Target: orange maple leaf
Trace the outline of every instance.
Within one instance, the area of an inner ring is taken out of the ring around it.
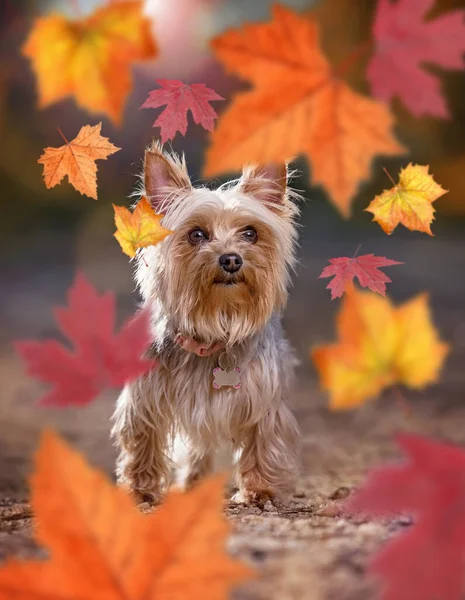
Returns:
[[[365,210],[374,214],[373,221],[378,222],[385,233],[391,234],[400,222],[411,231],[417,230],[432,235],[431,224],[434,219],[435,210],[432,204],[436,200],[448,192],[437,184],[429,173],[429,166],[414,165],[410,164],[400,171],[398,185],[393,181],[394,187],[377,196]]]
[[[47,188],[51,188],[59,184],[65,175],[77,191],[92,198],[97,199],[97,167],[95,161],[99,159],[104,159],[120,150],[106,138],[100,135],[102,123],[95,126],[83,126],[75,139],[70,142],[65,138],[66,144],[58,148],[47,147],[37,162],[44,165],[43,177]]]
[[[116,123],[120,123],[124,104],[132,85],[131,64],[136,61],[152,58],[157,55],[157,48],[150,31],[150,22],[143,14],[142,1],[127,0],[102,6],[89,16],[79,20],[71,20],[60,14],[51,14],[36,20],[21,52],[31,60],[38,84],[39,109],[73,95],[78,104],[92,113],[104,113]]]
[[[332,409],[346,409],[358,406],[375,397],[386,387],[398,383],[414,389],[420,389],[437,380],[450,346],[442,342],[432,322],[427,295],[421,294],[398,308],[394,307],[389,299],[370,292],[359,292],[354,287],[348,289],[337,320],[339,340],[334,344],[316,346],[311,352],[311,356],[320,375],[322,387],[330,392],[330,405]]]
[[[173,232],[164,228],[161,224],[161,220],[163,215],[155,213],[147,199],[144,196],[138,203],[133,213],[125,207],[113,206],[115,213],[115,222],[117,230],[114,236],[118,241],[124,253],[131,257],[134,257],[137,249],[160,243],[164,239]]]
[[[291,159],[299,153],[305,153],[312,161],[314,182],[324,185],[342,215],[349,216],[351,199],[357,191],[360,182],[369,176],[372,158],[378,153],[393,155],[405,151],[392,134],[393,116],[386,105],[356,93],[333,72],[319,47],[317,24],[311,19],[299,16],[289,9],[277,5],[273,9],[272,23],[246,25],[243,29],[230,31],[213,40],[213,49],[227,69],[254,83],[256,87],[251,91],[238,94],[230,107],[221,117],[212,138],[212,144],[207,154],[205,172],[207,176],[241,169],[244,163],[280,162]]]
[[[124,491],[111,485],[103,474],[91,468],[80,454],[74,451],[54,433],[46,432],[36,458],[36,472],[32,479],[32,507],[37,518],[36,539],[49,549],[51,557],[48,561],[25,561],[9,560],[0,569],[0,597],[5,599],[92,600],[103,598],[110,600],[153,600],[160,599],[225,600],[232,585],[251,576],[252,572],[244,565],[228,557],[224,547],[230,528],[222,513],[223,477],[212,478],[188,494],[171,493],[162,507],[153,515],[141,515]]]

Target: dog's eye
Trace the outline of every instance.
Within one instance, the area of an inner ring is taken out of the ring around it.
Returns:
[[[199,228],[195,228],[189,233],[188,238],[191,244],[198,244],[205,241],[208,241],[208,235],[203,230]]]
[[[258,239],[258,235],[256,230],[252,227],[247,227],[242,233],[242,235],[243,239],[251,243],[255,243]]]

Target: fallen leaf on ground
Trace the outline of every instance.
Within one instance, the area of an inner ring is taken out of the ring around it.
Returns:
[[[115,302],[114,295],[108,292],[100,296],[82,274],[78,274],[74,283],[68,292],[69,307],[55,309],[55,316],[61,330],[74,346],[74,352],[55,340],[37,341],[19,341],[15,343],[16,350],[26,364],[28,374],[40,380],[53,385],[53,389],[40,400],[40,404],[60,406],[89,404],[106,386],[119,387],[154,368],[157,363],[142,357],[151,341],[150,327],[150,316],[147,310],[140,311],[134,318],[125,322],[118,333],[114,334],[115,314]]]
[[[102,124],[94,126],[86,126],[82,127],[76,138],[69,143],[65,138],[66,144],[58,148],[47,147],[37,162],[44,165],[43,177],[46,187],[51,188],[59,184],[66,175],[71,185],[82,194],[97,199],[97,171],[96,160],[104,159],[120,150],[106,138],[100,135]]]
[[[131,257],[135,256],[136,250],[140,248],[158,244],[173,232],[162,227],[160,222],[164,215],[156,214],[147,199],[144,196],[138,203],[133,212],[124,207],[113,206],[115,213],[115,223],[117,230],[114,236],[118,241],[124,253]]]
[[[238,30],[232,30],[214,39],[212,45],[216,55],[228,70],[251,82],[254,86],[253,90],[237,94],[231,105],[222,115],[212,137],[212,143],[207,153],[205,175],[212,176],[226,172],[240,171],[244,163],[258,164],[279,163],[293,158],[300,153],[306,154],[311,161],[313,182],[323,186],[342,215],[349,216],[352,199],[362,181],[369,177],[372,160],[376,154],[395,155],[405,151],[392,134],[393,116],[386,105],[352,91],[330,67],[319,46],[318,25],[311,18],[300,16],[288,8],[277,5],[273,9],[273,20],[269,23],[249,24]]]
[[[72,20],[58,13],[53,13],[37,19],[22,50],[23,54],[31,60],[38,86],[39,108],[44,108],[69,96],[74,96],[78,104],[92,113],[105,114],[117,124],[121,121],[124,104],[132,86],[131,66],[134,62],[154,58],[157,54],[157,49],[150,30],[150,21],[143,13],[143,2],[130,0],[112,3],[98,8],[91,14],[82,19]]]
[[[423,69],[423,65],[432,65],[443,68],[460,70],[464,69],[465,37],[465,11],[459,10],[442,15],[432,20],[425,20],[433,5],[435,0],[399,0],[395,2],[388,0],[379,0],[373,27],[373,35],[375,42],[375,52],[368,65],[367,76],[370,81],[373,95],[381,100],[388,101],[397,96],[416,117],[427,115],[445,118],[449,117],[449,111],[440,89],[440,82],[437,77]]]
[[[174,138],[178,131],[184,136],[187,130],[187,114],[190,110],[194,121],[209,131],[213,131],[215,121],[217,114],[209,102],[225,99],[202,83],[198,83],[189,85],[177,80],[158,79],[157,82],[162,88],[151,91],[141,108],[158,108],[162,106],[166,106],[154,123],[154,127],[160,127],[160,131],[162,143]]]
[[[389,277],[379,270],[379,268],[389,266],[403,264],[403,263],[382,257],[377,257],[372,254],[369,254],[351,258],[347,257],[332,258],[328,261],[332,264],[324,269],[319,278],[335,277],[328,285],[326,289],[331,289],[331,300],[342,296],[348,283],[352,281],[356,277],[362,287],[367,287],[372,291],[385,296],[386,292],[386,284],[392,281]]]
[[[433,235],[430,227],[434,217],[435,210],[432,203],[448,192],[433,180],[433,176],[429,174],[429,166],[423,166],[410,164],[400,171],[399,183],[392,188],[375,197],[366,210],[374,215],[373,221],[378,223],[386,234],[391,234],[398,224],[402,224],[411,231],[418,230]]]
[[[222,512],[224,481],[222,477],[212,478],[188,494],[170,493],[165,503],[152,515],[144,515],[138,512],[127,493],[113,486],[103,474],[89,466],[82,455],[72,449],[54,433],[46,432],[36,456],[36,469],[31,481],[33,510],[37,519],[36,541],[48,549],[50,556],[49,560],[33,561],[8,560],[0,569],[0,597],[8,599],[91,600],[98,598],[129,600],[184,599],[226,600],[233,585],[251,577],[252,571],[226,554],[225,545],[231,529]]]
[[[365,485],[348,500],[345,509],[346,514],[359,512],[371,516],[389,516],[400,512],[413,517],[413,525],[386,543],[368,567],[368,572],[381,579],[383,586],[381,600],[430,600],[434,598],[446,600],[460,600],[465,592],[463,569],[465,557],[465,451],[460,447],[411,434],[404,434],[397,437],[398,443],[407,456],[407,461],[400,464],[381,467],[371,472]]]
[[[364,404],[368,399],[377,397],[384,388],[396,384],[402,384],[413,389],[419,389],[437,381],[445,358],[450,347],[441,341],[432,322],[426,294],[421,294],[397,308],[389,300],[376,294],[348,289],[336,321],[339,339],[336,343],[317,346],[311,350],[311,356],[320,376],[321,386],[330,393],[330,407],[335,410],[348,409]]]

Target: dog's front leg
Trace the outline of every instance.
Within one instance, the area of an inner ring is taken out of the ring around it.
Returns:
[[[262,503],[269,499],[272,500],[292,491],[294,484],[297,467],[297,448],[300,433],[296,421],[289,408],[281,401],[278,408],[270,410],[260,422],[251,428],[242,445],[242,450],[237,467],[238,491],[233,500],[244,504]]]
[[[113,418],[112,436],[115,440],[119,453],[116,470],[118,484],[127,489],[138,503],[148,501],[157,504],[169,484],[171,462],[167,452],[171,422],[168,404],[162,399],[154,398],[154,384],[150,375],[141,378],[126,386],[118,399]]]

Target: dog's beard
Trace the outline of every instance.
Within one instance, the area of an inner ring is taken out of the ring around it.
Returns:
[[[274,310],[283,305],[285,301],[285,286],[276,264],[267,265],[263,264],[253,265],[247,264],[236,273],[230,274],[212,264],[195,264],[191,261],[190,266],[178,264],[167,273],[164,304],[169,307],[169,312],[174,318],[177,328],[185,334],[207,343],[223,341],[230,345],[240,342],[261,330],[271,316]]]

